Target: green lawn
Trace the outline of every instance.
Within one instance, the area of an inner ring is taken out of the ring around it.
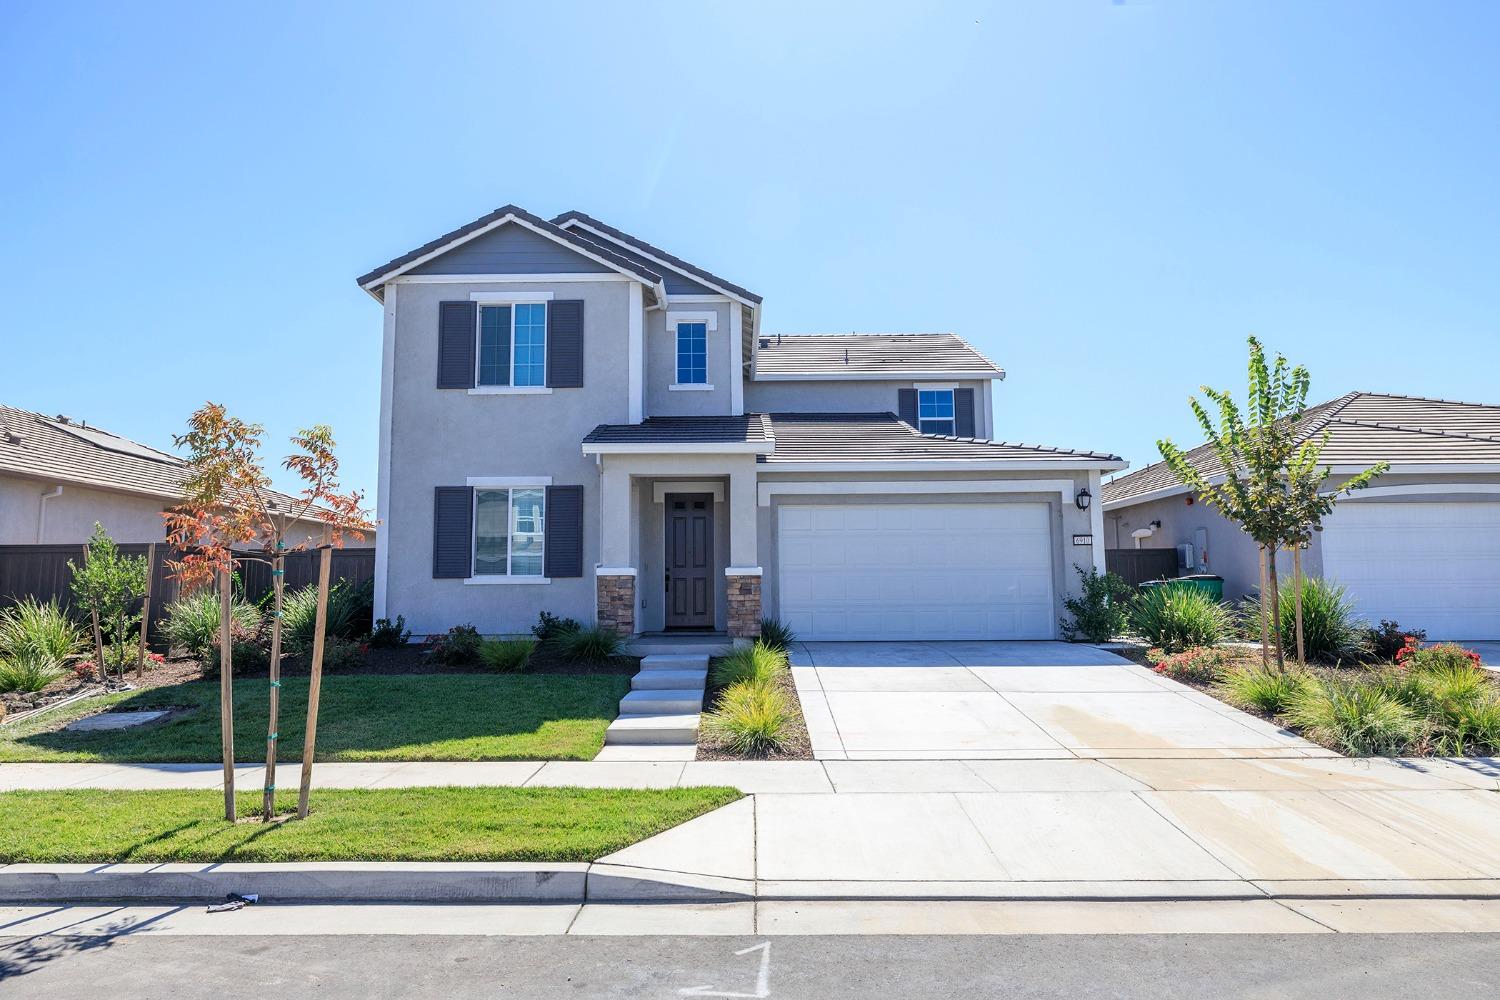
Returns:
[[[603,745],[604,733],[628,687],[630,678],[616,675],[506,675],[436,674],[428,675],[335,675],[324,678],[318,729],[318,761],[415,760],[591,760]],[[50,712],[35,720],[0,728],[0,761],[208,762],[221,759],[217,681],[200,681],[93,699]],[[265,759],[267,684],[264,678],[235,679],[236,758],[243,763]],[[133,709],[180,705],[188,710],[167,721],[119,731],[71,733],[60,731],[66,722],[106,707]],[[280,760],[301,760],[308,678],[289,677],[281,688]]]
[[[395,861],[591,861],[733,801],[741,794],[732,788],[702,787],[657,790],[560,788],[447,788],[314,791],[310,818],[275,824],[246,821],[231,825],[222,819],[222,794],[217,791],[23,791],[0,793],[0,863]],[[259,793],[239,797],[243,816],[259,807]],[[284,811],[295,812],[295,793],[282,797]]]

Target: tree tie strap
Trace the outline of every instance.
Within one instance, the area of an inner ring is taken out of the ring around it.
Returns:
[[[282,682],[278,680],[270,680],[269,685],[274,688],[279,688],[282,686]]]
[[[276,786],[273,784],[264,787],[263,791],[267,793],[272,793],[276,790]]]
[[[268,734],[268,742],[276,741],[279,737],[279,732],[275,732]]]
[[[281,569],[274,569],[271,571],[273,576],[285,576],[285,571]]]

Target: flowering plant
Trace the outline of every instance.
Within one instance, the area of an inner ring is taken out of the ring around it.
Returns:
[[[1175,654],[1167,654],[1159,649],[1151,649],[1147,654],[1156,672],[1175,680],[1206,682],[1217,679],[1228,665],[1228,655],[1224,650],[1200,645]]]
[[[1481,669],[1482,661],[1480,654],[1454,643],[1439,643],[1425,648],[1415,636],[1407,636],[1405,643],[1395,656],[1395,662],[1401,669],[1430,669],[1460,666]]]

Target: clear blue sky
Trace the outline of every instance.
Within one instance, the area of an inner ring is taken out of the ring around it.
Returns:
[[[1500,4],[1054,1],[1004,4],[631,3],[169,4],[8,3],[0,35],[0,219],[0,400],[47,413],[64,412],[161,446],[205,397],[266,426],[277,447],[297,425],[332,423],[352,483],[374,493],[381,314],[353,277],[507,201],[546,215],[578,207],[765,294],[768,331],[957,331],[1010,371],[998,388],[997,434],[1004,439],[1117,451],[1139,465],[1155,458],[1155,438],[1197,439],[1185,401],[1201,382],[1243,389],[1244,337],[1251,332],[1312,368],[1316,399],[1358,388],[1500,402],[1500,211],[1497,207]]]

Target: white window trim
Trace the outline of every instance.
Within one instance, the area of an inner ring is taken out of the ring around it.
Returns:
[[[704,323],[706,327],[706,332],[717,332],[718,311],[687,311],[669,310],[666,315],[666,324],[668,329],[675,333],[675,327],[680,323]]]
[[[466,484],[474,489],[471,504],[471,537],[470,574],[463,580],[467,584],[547,584],[552,581],[544,575],[548,532],[544,527],[543,534],[542,565],[544,573],[534,576],[510,573],[513,553],[511,548],[512,536],[510,525],[513,510],[511,493],[516,489],[540,488],[551,485],[551,477],[537,477],[530,479],[520,479],[516,477],[471,477]],[[507,494],[506,511],[507,570],[505,574],[476,574],[474,570],[477,560],[477,513],[478,493],[481,489],[492,490],[505,490]],[[543,498],[543,519],[547,518],[545,492]]]
[[[716,503],[723,503],[725,494],[723,483],[711,481],[675,481],[661,480],[653,483],[652,495],[653,503],[659,504],[664,503],[667,494],[710,494]]]
[[[713,391],[716,387],[712,384],[706,383],[673,383],[668,386],[669,391]]]
[[[475,395],[496,394],[549,394],[552,390],[546,385],[549,375],[547,357],[548,327],[550,323],[550,304],[552,293],[528,293],[507,297],[480,299],[480,295],[493,295],[501,293],[472,293],[471,300],[476,302],[475,316],[474,385],[468,392]],[[512,307],[523,304],[544,306],[543,380],[542,385],[514,386],[516,340],[516,310]],[[484,306],[511,306],[510,315],[511,325],[509,335],[510,350],[508,371],[512,383],[504,385],[481,384],[479,380],[483,329],[483,310]]]
[[[717,312],[668,312],[667,329],[672,336],[674,376],[681,368],[681,360],[678,327],[683,324],[696,324],[701,323],[705,325],[704,364],[704,374],[706,380],[709,370],[709,334],[716,332],[717,326]],[[669,391],[712,391],[714,387],[711,383],[683,383],[675,382],[669,385]]]
[[[914,386],[917,396],[917,428],[920,433],[942,434],[942,431],[927,431],[922,429],[922,424],[924,419],[921,415],[921,392],[948,392],[952,416],[948,418],[925,418],[930,422],[940,421],[949,423],[953,426],[948,435],[957,435],[957,425],[956,386],[950,385],[924,384],[918,384]]]

